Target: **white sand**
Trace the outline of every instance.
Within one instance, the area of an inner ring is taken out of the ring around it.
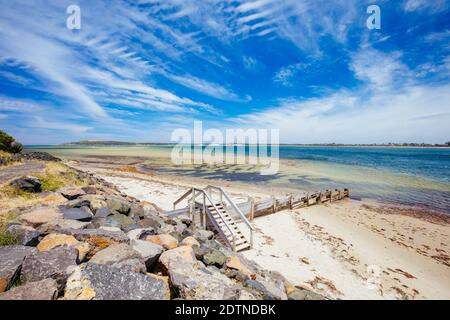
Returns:
[[[253,222],[257,230],[254,240],[254,249],[242,253],[246,256],[254,260],[266,269],[278,271],[295,285],[309,287],[333,299],[450,299],[450,267],[449,263],[450,225],[432,223],[408,216],[376,212],[364,206],[364,203],[347,199],[336,203],[310,207],[292,211],[287,210],[268,216],[256,218]],[[151,176],[90,168],[106,180],[115,184],[124,192],[139,199],[152,202],[166,210],[172,210],[174,201],[192,186],[203,187],[212,182],[203,179],[168,176]],[[213,183],[224,187],[236,202],[244,201],[250,196],[257,198],[275,194],[276,190],[256,188],[255,186],[219,181]]]

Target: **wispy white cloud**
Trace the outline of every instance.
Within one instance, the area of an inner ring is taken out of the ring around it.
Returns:
[[[436,0],[432,1],[426,0],[406,0],[404,3],[404,10],[408,12],[419,11],[423,11],[440,12],[446,10],[448,7],[448,2],[445,0]]]
[[[414,141],[436,143],[445,141],[437,141],[436,137],[444,137],[447,133],[446,124],[450,119],[449,107],[450,95],[450,84],[425,85],[415,81],[415,72],[404,65],[401,60],[401,53],[384,54],[373,49],[363,49],[353,56],[350,65],[356,77],[361,80],[361,85],[354,89],[341,89],[315,98],[282,100],[276,106],[257,112],[246,114],[233,119],[234,125],[254,127],[276,128],[280,130],[282,141],[288,143],[325,143],[334,142],[347,143],[351,142],[356,143]],[[430,114],[437,114],[441,116],[425,117]]]

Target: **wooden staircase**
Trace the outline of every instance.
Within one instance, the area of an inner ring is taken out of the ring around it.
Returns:
[[[174,202],[174,213],[177,204],[189,197],[187,210],[193,221],[199,221],[204,228],[211,227],[216,230],[223,243],[229,246],[236,252],[252,248],[253,240],[253,227],[245,216],[222,188],[213,186],[209,186],[203,189],[192,188],[182,196],[178,200]],[[244,222],[243,226],[248,228],[250,232],[250,241],[244,236],[235,219],[231,214],[230,209],[236,213],[235,216]],[[219,201],[213,200],[213,191],[219,192]],[[201,195],[203,201],[195,200]],[[224,202],[224,197],[227,202]]]
[[[219,234],[223,234],[225,242],[231,246],[234,245],[237,252],[249,249],[251,248],[251,244],[244,236],[241,231],[236,224],[236,222],[228,212],[222,204],[219,203],[214,206],[210,205],[206,206],[206,210],[208,211],[208,216],[213,217],[221,231]],[[228,230],[227,225],[231,230],[231,232]],[[233,236],[235,242],[233,245]],[[217,208],[219,212],[217,212],[215,208]],[[222,221],[221,215],[224,219]]]

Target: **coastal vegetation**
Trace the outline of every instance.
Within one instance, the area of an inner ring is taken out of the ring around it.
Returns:
[[[15,154],[20,153],[23,149],[23,145],[15,141],[13,137],[9,135],[5,132],[0,130],[0,151],[3,151],[9,153]]]

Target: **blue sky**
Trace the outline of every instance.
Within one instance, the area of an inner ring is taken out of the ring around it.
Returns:
[[[58,1],[0,0],[0,127],[25,144],[50,144],[87,139],[156,142],[170,141],[171,132],[178,128],[192,128],[194,120],[203,120],[205,128],[253,128],[280,129],[281,143],[348,143],[417,142],[442,143],[450,140],[450,2],[443,0],[355,1],[279,0],[220,0]],[[381,9],[381,30],[370,30],[366,27],[367,7],[376,3]],[[81,8],[81,30],[68,30],[66,8],[75,3]]]

